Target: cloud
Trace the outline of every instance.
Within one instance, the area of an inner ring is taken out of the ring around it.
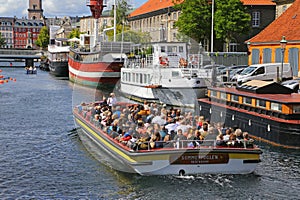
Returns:
[[[59,17],[68,16],[86,16],[91,15],[89,8],[86,4],[86,0],[42,0],[42,7],[44,11],[44,16],[47,17],[55,17],[55,16]],[[16,16],[18,18],[25,17],[29,16],[27,10],[29,6],[29,0],[0,0],[0,17],[12,17]],[[128,0],[131,5],[139,6],[148,0]],[[107,0],[107,4],[110,5],[113,3],[113,0]]]

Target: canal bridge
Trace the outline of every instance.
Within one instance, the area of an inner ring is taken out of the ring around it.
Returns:
[[[0,49],[0,59],[8,59],[21,60],[25,60],[25,66],[34,66],[34,62],[37,61],[39,61],[42,55],[44,54],[42,50],[30,49]]]

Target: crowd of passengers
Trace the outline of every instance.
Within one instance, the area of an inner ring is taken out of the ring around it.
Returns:
[[[211,123],[202,116],[193,116],[193,112],[186,112],[182,113],[180,109],[164,106],[160,107],[155,103],[149,103],[145,101],[143,105],[139,104],[122,105],[117,102],[113,92],[106,100],[105,96],[102,101],[98,103],[93,103],[88,105],[81,103],[79,111],[83,113],[84,117],[88,119],[96,125],[101,127],[112,138],[134,150],[138,149],[169,148],[197,148],[207,140],[216,142],[208,145],[210,146],[215,145],[222,147],[253,147],[253,140],[249,138],[248,132],[244,132],[239,128],[224,127],[223,123]]]

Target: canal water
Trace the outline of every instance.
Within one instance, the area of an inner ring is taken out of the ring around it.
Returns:
[[[156,176],[146,177],[118,172],[102,164],[91,156],[86,150],[78,137],[72,114],[72,107],[80,102],[102,97],[102,93],[106,94],[110,91],[97,91],[87,88],[74,85],[67,80],[56,78],[43,71],[38,71],[37,75],[26,75],[24,68],[2,68],[2,75],[16,78],[16,82],[11,81],[0,86],[0,199],[162,199],[281,199],[299,199],[300,177],[300,150],[289,150],[271,146],[263,143],[258,143],[262,149],[262,161],[253,174],[245,175],[204,175],[177,177],[173,176]]]

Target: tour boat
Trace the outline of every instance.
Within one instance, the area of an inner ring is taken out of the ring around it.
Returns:
[[[229,126],[237,126],[250,133],[256,138],[274,145],[289,148],[300,149],[300,93],[293,93],[293,90],[278,83],[277,82],[252,80],[243,84],[240,86],[230,88],[224,87],[212,87],[208,88],[208,97],[199,99],[200,114],[216,122],[223,122]]]
[[[97,119],[95,119],[89,106],[85,104],[84,106],[79,105],[74,108],[73,113],[76,123],[80,128],[78,132],[80,138],[87,149],[94,156],[102,162],[110,166],[114,169],[128,173],[134,173],[142,175],[188,175],[205,173],[238,174],[245,174],[252,173],[255,169],[260,160],[261,149],[254,145],[250,147],[246,145],[241,147],[221,147],[216,145],[216,141],[212,140],[204,140],[200,146],[196,147],[189,147],[179,144],[183,142],[192,142],[190,141],[169,141],[175,145],[163,146],[159,148],[152,148],[150,142],[145,142],[147,148],[143,149],[132,149],[127,145],[113,138],[107,132],[108,128],[102,126]],[[122,111],[125,104],[119,104]],[[97,106],[99,103],[93,103],[93,106]]]
[[[122,94],[128,98],[138,101],[153,101],[176,106],[182,106],[193,107],[197,98],[204,97],[207,86],[211,84],[212,76],[212,70],[199,67],[191,64],[188,59],[186,43],[178,42],[162,42],[158,43],[152,43],[150,47],[144,47],[144,49],[150,49],[151,54],[141,55],[136,55],[129,57],[125,60],[125,65],[121,70],[120,90]]]
[[[49,44],[48,47],[48,64],[50,74],[53,74],[54,76],[61,77],[68,77],[69,73],[68,72],[68,58],[69,50],[70,46],[67,43],[68,39],[60,38],[56,38],[55,40],[55,44]]]

